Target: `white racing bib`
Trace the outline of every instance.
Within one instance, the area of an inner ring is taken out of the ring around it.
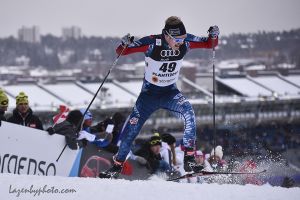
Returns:
[[[180,69],[182,66],[183,59],[174,61],[156,61],[149,57],[146,57],[145,60],[146,64],[145,69],[145,79],[152,84],[163,87],[168,86],[177,82],[179,75]]]

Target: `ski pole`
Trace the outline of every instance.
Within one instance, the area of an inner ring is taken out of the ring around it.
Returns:
[[[81,130],[83,126],[84,120],[83,120],[85,115],[88,111],[90,107],[94,101],[102,87],[112,70],[114,68],[118,61],[120,57],[123,53],[125,49],[126,49],[128,45],[125,45],[120,53],[116,58],[112,64],[109,70],[99,87],[89,104],[86,109],[77,126],[76,130],[79,130],[80,127],[80,131]],[[56,160],[57,163],[63,153],[67,145],[66,143],[65,145],[61,152]]]
[[[215,110],[215,54],[214,39],[212,39],[212,58],[213,74],[213,143],[214,155],[213,160],[215,160],[216,151],[215,147],[216,149],[216,124],[215,113],[216,115]]]

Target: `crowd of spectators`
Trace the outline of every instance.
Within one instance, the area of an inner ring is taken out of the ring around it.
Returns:
[[[203,127],[197,130],[196,161],[204,165],[204,169],[209,171],[216,170],[220,171],[226,169],[230,164],[223,159],[223,153],[226,160],[235,160],[239,157],[251,156],[255,156],[256,158],[271,154],[275,155],[279,155],[289,149],[300,149],[300,124],[296,122],[292,124],[284,124],[272,122],[268,124],[261,124],[254,126],[230,126],[217,128],[215,138],[213,128],[208,126]],[[56,134],[65,135],[67,144],[72,149],[77,149],[86,146],[87,142],[95,145],[99,148],[106,150],[114,154],[118,152],[118,145],[122,137],[120,133],[126,119],[125,116],[118,112],[106,117],[102,121],[94,123],[92,112],[82,109],[67,112],[65,119],[61,120],[62,113],[61,112],[51,126],[45,130],[51,135]],[[180,139],[177,139],[165,129],[163,133],[149,134],[148,140],[141,140],[137,139],[132,149],[131,158],[148,168],[150,174],[154,174],[158,172],[164,172],[171,174],[178,172],[183,173],[179,166],[183,163],[180,149]],[[29,105],[29,98],[24,92],[20,92],[16,97],[16,106],[11,115],[5,115],[9,102],[8,98],[4,91],[0,88],[0,113],[1,121],[6,121],[20,125],[42,130],[45,128],[37,115],[35,115]],[[218,145],[214,150],[213,145],[214,139]],[[197,182],[202,182],[198,177]],[[253,181],[251,177],[249,180]]]
[[[23,92],[20,92],[16,97],[16,106],[11,116],[7,118],[4,115],[7,110],[7,109],[9,102],[8,98],[4,91],[0,88],[0,98],[1,104],[0,109],[1,121],[7,121],[16,124],[29,127],[38,129],[43,130],[43,125],[41,121],[38,116],[35,115],[29,105],[29,99],[27,95]]]
[[[72,149],[76,149],[86,146],[88,141],[94,144],[98,147],[102,148],[116,154],[118,150],[117,144],[120,137],[120,131],[126,118],[120,113],[116,113],[93,125],[93,117],[90,111],[85,112],[85,109],[71,111],[64,106],[60,106],[58,114],[52,118],[50,127],[45,129],[50,135],[56,134],[65,135],[67,145]],[[42,122],[38,116],[34,114],[34,112],[30,107],[30,103],[29,98],[26,93],[21,91],[15,98],[16,100],[16,104],[12,114],[5,114],[9,105],[9,100],[4,90],[0,88],[0,126],[2,121],[5,121],[27,127],[43,130],[45,128]]]

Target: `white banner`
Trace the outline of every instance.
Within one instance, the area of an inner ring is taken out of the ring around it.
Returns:
[[[66,143],[64,136],[55,134],[51,136],[45,131],[43,131],[2,121],[2,124],[0,128],[0,173],[29,174],[33,175],[56,176],[56,175],[63,176],[77,176],[81,154],[81,151],[77,150],[72,150],[67,147],[58,161],[56,161]]]

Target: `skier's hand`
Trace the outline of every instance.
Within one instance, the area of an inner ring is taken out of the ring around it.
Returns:
[[[127,34],[126,35],[122,37],[121,42],[122,46],[127,46],[131,44],[134,40],[134,36],[131,36],[129,33]]]
[[[215,26],[212,26],[208,29],[209,37],[213,38],[211,39],[216,39],[219,35],[220,32],[218,26],[214,25]]]

